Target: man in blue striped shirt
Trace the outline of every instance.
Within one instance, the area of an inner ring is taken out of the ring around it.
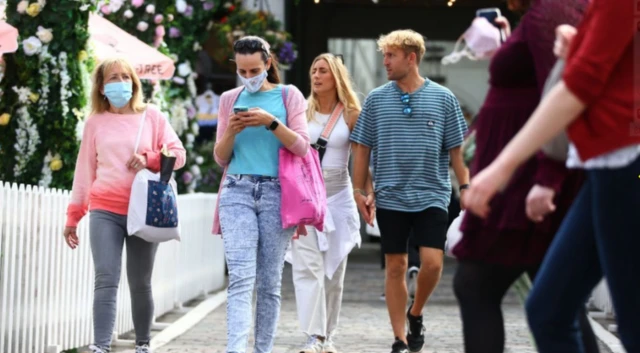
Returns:
[[[424,345],[424,327],[422,323],[422,309],[439,281],[443,263],[443,252],[448,224],[447,210],[450,201],[451,185],[448,168],[451,162],[462,190],[468,187],[468,172],[463,161],[461,147],[467,127],[457,99],[450,90],[419,75],[419,64],[426,52],[423,36],[411,30],[399,30],[380,37],[378,46],[383,55],[389,83],[375,89],[367,97],[351,138],[357,145],[354,155],[354,191],[359,210],[369,224],[376,217],[381,233],[381,243],[386,262],[385,296],[395,337],[391,353],[421,352]],[[408,296],[405,275],[407,268],[407,244],[411,233],[420,249],[421,268],[418,274],[415,298],[405,317]],[[375,189],[375,204],[367,202],[367,195],[364,189],[371,151],[373,155]],[[407,333],[405,337],[405,318],[408,323]]]

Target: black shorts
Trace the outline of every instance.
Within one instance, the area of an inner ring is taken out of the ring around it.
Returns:
[[[445,241],[448,228],[448,214],[445,210],[435,207],[431,207],[419,212],[408,212],[380,209],[377,210],[377,221],[381,234],[381,246],[383,254],[407,254],[409,237],[413,237],[413,244],[419,247],[426,247],[444,250]]]

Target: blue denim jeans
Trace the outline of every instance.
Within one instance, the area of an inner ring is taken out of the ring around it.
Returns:
[[[593,289],[604,275],[608,283],[615,311],[621,340],[627,352],[640,352],[640,326],[637,319],[640,314],[640,282],[637,277],[640,272],[640,218],[637,213],[640,208],[640,158],[623,168],[588,170],[586,181],[563,222],[547,253],[527,301],[526,309],[529,323],[540,353],[576,353],[584,351],[579,338],[580,333],[576,324],[577,313],[584,304]]]
[[[281,303],[281,282],[286,250],[296,228],[282,229],[281,212],[281,194],[280,183],[277,178],[269,177],[241,175],[227,175],[220,197],[220,221],[229,275],[227,310],[227,353],[245,353],[252,320],[252,302],[254,286],[257,285],[257,294],[254,353],[271,353],[274,342]]]

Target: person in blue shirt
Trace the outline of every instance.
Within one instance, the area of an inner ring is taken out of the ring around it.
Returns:
[[[357,206],[368,224],[376,218],[381,234],[381,242],[386,264],[385,295],[395,339],[391,353],[420,352],[424,346],[424,327],[422,323],[422,310],[440,278],[443,264],[443,252],[448,226],[448,209],[452,189],[449,172],[449,164],[453,167],[461,189],[468,188],[468,171],[464,164],[461,147],[467,127],[459,103],[450,90],[420,75],[419,66],[426,50],[423,36],[411,30],[399,30],[380,37],[378,46],[384,57],[384,64],[390,82],[373,90],[367,97],[351,138],[357,145],[354,155],[354,189]],[[406,282],[407,262],[407,246],[410,236],[419,248],[421,265],[417,278],[417,286],[414,300],[405,316],[408,297]],[[364,189],[371,152],[373,156],[375,187],[375,202],[371,201]],[[408,331],[405,337],[405,320],[408,321]]]

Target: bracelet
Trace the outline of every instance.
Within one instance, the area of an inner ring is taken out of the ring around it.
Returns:
[[[353,192],[355,193],[359,193],[364,196],[365,196],[365,197],[369,195],[365,190],[361,189],[354,189]]]
[[[459,186],[459,191],[466,190],[464,189],[469,189],[470,185],[468,184],[464,184]]]

